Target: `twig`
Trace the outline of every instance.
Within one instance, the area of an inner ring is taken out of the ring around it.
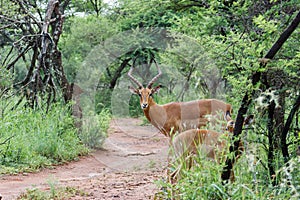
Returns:
[[[0,145],[3,145],[7,142],[16,135],[13,135],[11,136],[2,142],[1,141]]]

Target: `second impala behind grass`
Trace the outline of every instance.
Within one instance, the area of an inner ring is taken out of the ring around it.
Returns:
[[[153,88],[151,87],[154,83],[162,74],[160,67],[157,64],[155,60],[153,60],[158,70],[158,74],[150,81],[145,88],[137,79],[132,76],[133,67],[131,67],[128,73],[129,78],[136,84],[139,88],[129,87],[130,91],[134,94],[137,94],[140,98],[140,105],[146,117],[150,122],[154,126],[162,133],[166,136],[170,137],[172,135],[177,132],[181,132],[189,129],[193,129],[202,127],[207,125],[209,121],[213,126],[218,120],[222,120],[223,116],[227,113],[231,114],[232,110],[232,106],[222,101],[215,99],[208,99],[198,100],[186,102],[173,102],[162,105],[158,105],[153,99],[153,95],[158,92],[161,87],[160,85]],[[210,119],[208,119],[207,115],[211,115]]]
[[[187,169],[191,168],[195,159],[193,157],[197,156],[200,154],[209,159],[218,163],[224,162],[229,151],[229,144],[232,134],[234,130],[235,122],[231,118],[231,117],[228,113],[226,116],[227,125],[226,126],[226,131],[222,131],[218,132],[213,130],[199,129],[191,129],[183,132],[177,135],[172,142],[172,149],[175,157],[174,162],[177,162],[178,166],[174,172],[170,174],[170,182],[174,184],[179,177],[180,179],[180,174],[182,166],[185,166]],[[250,115],[244,119],[244,125],[247,126],[253,122],[254,115]],[[244,149],[242,142],[240,142],[239,146],[239,150],[241,153]],[[233,183],[234,179],[234,174],[232,170],[231,172],[230,179]],[[238,157],[233,160],[237,161]]]

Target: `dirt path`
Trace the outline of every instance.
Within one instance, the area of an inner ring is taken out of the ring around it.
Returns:
[[[50,184],[55,184],[65,186],[71,186],[79,189],[85,193],[85,196],[79,195],[71,198],[74,199],[124,199],[128,200],[147,199],[153,199],[153,195],[159,190],[153,182],[155,180],[159,180],[165,176],[165,168],[167,164],[168,140],[154,128],[150,126],[140,126],[141,121],[137,119],[116,119],[112,121],[109,135],[104,144],[104,149],[96,151],[76,162],[72,162],[65,165],[43,170],[37,173],[23,174],[12,176],[4,176],[0,177],[0,194],[2,194],[4,200],[15,199],[28,188],[40,188],[46,190],[50,188]]]

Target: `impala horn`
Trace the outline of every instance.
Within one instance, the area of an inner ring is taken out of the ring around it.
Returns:
[[[154,83],[162,74],[161,70],[157,63],[156,62],[154,58],[153,60],[154,62],[158,71],[158,74],[153,78],[152,79],[149,83],[148,82],[147,88],[151,88]]]
[[[128,75],[129,78],[135,83],[140,87],[138,88],[143,88],[143,86],[137,79],[132,76],[132,72],[134,68],[133,67],[135,64],[136,58],[135,58],[131,67],[127,75]]]

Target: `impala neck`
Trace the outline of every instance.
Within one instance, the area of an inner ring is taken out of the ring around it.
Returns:
[[[161,107],[161,106],[157,104],[153,101],[151,101],[146,109],[143,109],[144,114],[150,123],[151,122],[153,121],[152,117],[153,119],[153,115],[150,116],[150,109],[151,111],[157,108]]]
[[[150,104],[145,110],[144,108],[144,113],[146,117],[152,125],[156,127],[160,132],[167,136],[169,136],[169,134],[170,130],[168,129],[166,130],[165,124],[167,120],[167,114],[165,109],[164,106],[159,105],[155,103],[152,104]]]

